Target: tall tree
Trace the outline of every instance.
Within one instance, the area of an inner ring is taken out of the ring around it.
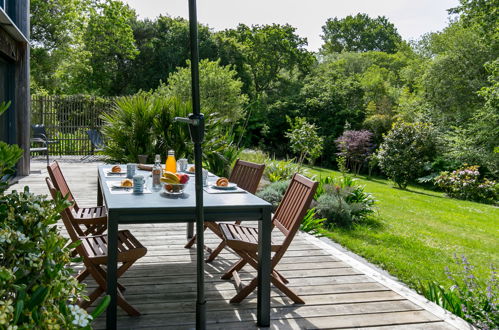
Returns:
[[[30,0],[31,28],[30,36],[31,40],[31,79],[33,91],[44,90],[50,92],[57,91],[59,81],[53,77],[57,71],[60,64],[67,57],[75,43],[85,20],[86,9],[92,0],[55,0],[51,1],[41,0]]]
[[[122,72],[126,71],[139,52],[136,47],[131,25],[136,16],[135,12],[129,6],[118,0],[106,0],[94,6],[91,10],[89,21],[83,36],[84,45],[84,51],[88,52],[89,56],[88,61],[90,69],[82,74],[80,84],[86,87],[86,91],[102,95],[118,95],[122,93],[126,83],[123,78]]]
[[[238,72],[246,71],[242,78],[245,77],[250,79],[249,93],[254,96],[271,91],[281,80],[287,78],[292,72],[303,73],[307,73],[314,62],[313,56],[304,48],[307,44],[307,40],[298,36],[295,28],[287,24],[285,25],[274,24],[270,25],[256,25],[249,27],[241,23],[236,29],[232,30],[227,30],[223,32],[223,42],[225,42],[229,50],[226,54],[231,53],[233,59],[241,56],[244,61],[236,63],[230,63],[228,58],[222,58],[222,63],[227,64],[242,65],[242,68],[238,68]],[[240,55],[236,54],[240,51]]]
[[[342,19],[336,17],[328,19],[322,28],[323,32],[322,39],[324,40],[324,44],[321,49],[322,53],[326,53],[349,51],[355,52],[376,51],[391,53],[395,53],[402,40],[395,27],[385,16],[379,16],[373,19],[366,14],[359,13],[355,16],[350,15]]]

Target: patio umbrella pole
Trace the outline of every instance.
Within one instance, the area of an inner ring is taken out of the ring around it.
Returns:
[[[176,117],[175,120],[189,124],[189,129],[192,140],[194,144],[195,170],[196,213],[197,255],[197,290],[196,313],[196,329],[206,329],[206,302],[204,292],[204,223],[203,200],[202,160],[202,143],[204,139],[204,116],[200,112],[199,79],[199,66],[197,16],[196,0],[189,0],[190,47],[191,49],[191,69],[192,91],[192,101],[193,113],[189,115],[189,118],[182,118]]]

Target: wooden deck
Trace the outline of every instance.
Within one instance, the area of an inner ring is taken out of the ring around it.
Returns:
[[[349,259],[344,254],[305,234],[300,234],[295,238],[286,255],[277,267],[290,281],[290,285],[306,301],[306,305],[295,305],[277,290],[272,289],[272,300],[271,329],[346,329],[350,328],[389,329],[470,329],[468,324],[444,311],[401,285]],[[128,271],[120,282],[127,287],[126,299],[143,314],[139,317],[128,317],[119,308],[119,329],[187,329],[195,327],[196,274],[195,261],[195,249],[182,248],[186,241],[185,224],[126,225],[148,249],[147,255]],[[212,264],[207,264],[205,271],[207,306],[207,325],[209,329],[255,329],[256,293],[238,305],[229,304],[229,300],[235,293],[234,282],[221,280],[219,275],[238,258],[233,254],[225,250]],[[61,162],[61,166],[76,197],[80,204],[95,204],[96,171],[97,163],[78,164]],[[20,185],[29,185],[32,192],[48,194],[43,178],[47,175],[43,163],[34,162],[31,169],[42,169],[42,173],[36,173],[22,180],[12,189],[20,189]],[[218,239],[207,231],[206,244],[213,247],[218,243]],[[104,315],[94,323],[97,329],[105,327]],[[240,277],[247,278],[255,274],[242,272]],[[92,287],[93,283],[89,280],[88,285]]]

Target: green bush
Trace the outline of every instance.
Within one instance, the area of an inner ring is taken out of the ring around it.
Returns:
[[[266,186],[261,190],[256,193],[257,196],[265,200],[273,205],[275,210],[283,198],[285,192],[289,185],[290,181],[288,180],[286,181],[277,181],[270,184]]]
[[[491,278],[485,283],[479,281],[475,276],[473,272],[474,267],[471,266],[464,255],[460,259],[455,256],[456,265],[460,266],[460,270],[457,274],[453,274],[446,268],[447,275],[454,283],[451,287],[447,289],[434,282],[428,282],[426,285],[421,283],[417,290],[429,300],[446,309],[469,322],[474,326],[480,329],[499,329],[499,312],[498,308],[499,296],[499,283],[497,276],[496,269],[491,264]]]
[[[318,198],[316,207],[318,216],[327,218],[325,223],[330,225],[349,226],[356,222],[361,221],[370,214],[374,212],[374,207],[375,201],[373,197],[364,191],[364,187],[356,185],[354,180],[349,176],[344,176],[335,179],[333,184],[324,184],[322,188],[323,190]]]
[[[285,161],[282,161],[274,159],[268,159],[265,163],[266,167],[264,173],[270,182],[275,182],[279,181],[288,180],[292,178],[295,173],[299,173],[305,175],[309,172],[304,168],[295,163],[294,164],[294,159],[290,159]]]
[[[251,162],[256,163],[262,164],[267,162],[269,158],[268,154],[263,151],[256,149],[245,149],[243,150],[242,150],[239,156],[240,159],[243,160]]]
[[[479,166],[465,166],[449,173],[450,172],[442,172],[439,176],[435,178],[435,184],[446,192],[448,196],[455,198],[488,203],[494,203],[498,201],[499,197],[499,186],[496,182],[480,178]]]
[[[310,234],[320,236],[320,229],[322,228],[323,224],[327,219],[325,218],[318,218],[315,208],[310,208],[307,212],[301,223],[300,230],[301,230]]]
[[[436,148],[433,129],[428,124],[422,123],[410,123],[398,122],[393,125],[392,130],[386,135],[384,141],[381,145],[376,156],[379,166],[384,173],[401,188],[405,189],[409,182],[419,177],[421,177],[425,170],[425,166],[432,160],[435,155]]]
[[[87,312],[76,305],[79,299],[84,299],[83,291],[85,287],[72,276],[70,249],[67,245],[67,240],[60,236],[56,223],[60,218],[60,212],[69,204],[61,198],[54,201],[48,200],[43,196],[33,195],[26,187],[24,192],[15,192],[5,195],[0,195],[0,248],[0,328],[7,328],[12,329],[18,327],[23,329],[46,328],[57,328],[72,329],[87,326],[92,318]]]

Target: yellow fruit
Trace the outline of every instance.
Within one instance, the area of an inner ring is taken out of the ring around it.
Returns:
[[[180,180],[175,173],[169,172],[170,171],[166,171],[163,173],[163,177],[161,179],[162,182],[175,184],[179,184],[180,182]]]

